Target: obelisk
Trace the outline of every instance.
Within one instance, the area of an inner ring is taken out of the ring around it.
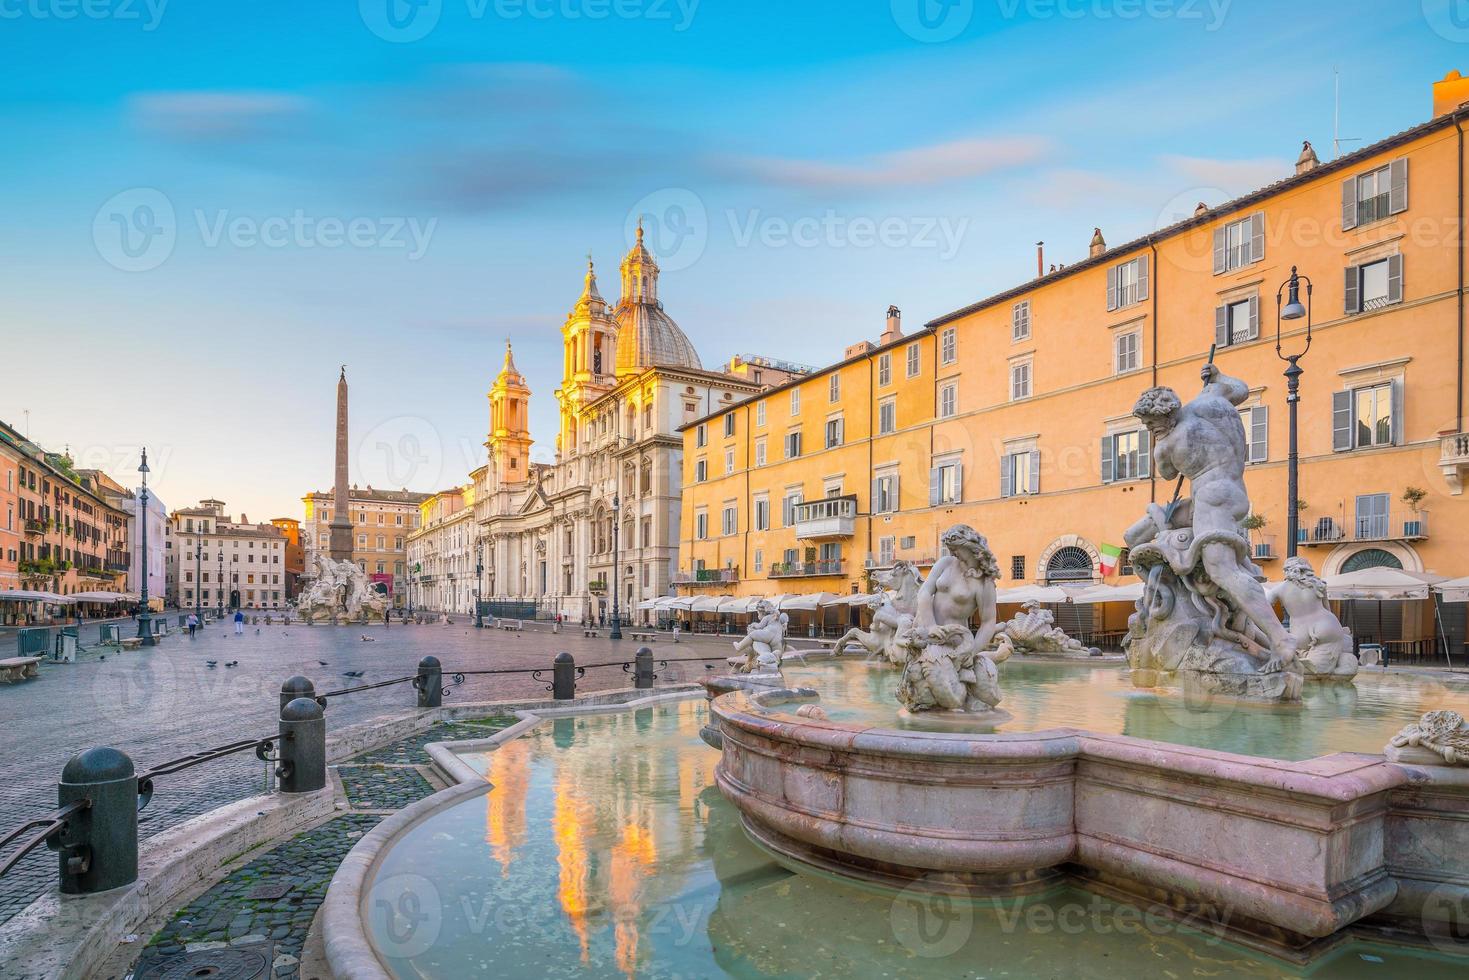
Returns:
[[[343,364],[337,388],[337,400],[333,513],[329,526],[329,556],[333,562],[351,561],[353,548],[353,528],[350,515],[348,492],[348,389]]]

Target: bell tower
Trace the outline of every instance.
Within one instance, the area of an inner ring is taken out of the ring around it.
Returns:
[[[579,452],[578,419],[581,409],[612,389],[616,348],[617,324],[610,314],[608,305],[599,292],[593,263],[589,255],[583,292],[562,327],[564,356],[563,380],[556,394],[561,407],[561,420],[557,449],[566,458]]]
[[[524,483],[529,478],[529,452],[532,442],[528,426],[528,415],[530,390],[514,363],[511,345],[507,339],[504,365],[489,393],[490,407],[490,424],[487,445],[495,485],[503,487]]]

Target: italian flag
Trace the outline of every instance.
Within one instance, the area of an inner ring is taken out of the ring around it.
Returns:
[[[1103,543],[1100,547],[1100,565],[1103,576],[1114,576],[1118,570],[1120,557],[1123,549],[1119,546]]]

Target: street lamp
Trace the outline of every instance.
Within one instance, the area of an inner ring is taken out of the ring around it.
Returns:
[[[1293,265],[1290,278],[1277,289],[1277,330],[1276,355],[1288,364],[1284,374],[1287,380],[1287,401],[1289,408],[1289,438],[1288,461],[1287,558],[1297,555],[1299,534],[1298,439],[1298,412],[1300,377],[1304,373],[1298,362],[1308,352],[1312,341],[1311,318],[1312,283],[1309,277],[1300,276]],[[1304,318],[1306,322],[1305,345],[1298,353],[1286,354],[1282,348],[1282,321]],[[1301,283],[1305,284],[1306,300],[1303,306],[1300,296]],[[1283,306],[1282,297],[1289,292]]]
[[[483,572],[483,537],[477,537],[476,542],[476,576],[474,593],[475,601],[475,628],[483,628],[483,622],[481,602],[481,588]]]
[[[223,565],[223,537],[218,544],[218,558],[217,585],[217,617],[222,618],[224,614],[224,588]],[[216,533],[219,529],[216,525]]]
[[[202,596],[202,553],[203,537],[197,537],[195,551],[196,564],[195,587],[195,616],[201,625],[203,621],[201,608]]]
[[[619,640],[623,638],[620,617],[620,550],[619,543],[620,521],[620,495],[614,494],[612,505],[614,519],[612,533],[614,556],[611,587],[613,597],[611,627],[609,631],[609,639]]]
[[[156,646],[156,639],[153,635],[149,605],[148,578],[148,544],[147,540],[148,502],[147,476],[150,471],[147,461],[146,448],[143,448],[140,465],[138,470],[142,476],[142,484],[140,496],[141,554],[140,560],[141,600],[141,607],[138,618],[138,635],[144,646]]]

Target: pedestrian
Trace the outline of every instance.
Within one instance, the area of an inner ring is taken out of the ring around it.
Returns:
[[[199,621],[196,614],[190,613],[187,618],[187,626],[190,639],[194,639],[197,630],[199,626]]]
[[[234,618],[234,633],[237,635],[243,635],[244,629],[244,616],[242,610],[237,609]]]
[[[390,627],[390,622],[391,612],[389,608],[385,608],[383,612],[383,620],[385,628]]]

